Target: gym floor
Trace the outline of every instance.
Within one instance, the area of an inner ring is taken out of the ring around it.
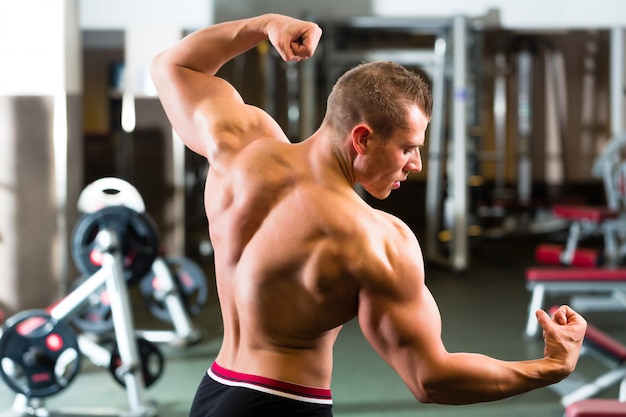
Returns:
[[[528,340],[523,336],[529,295],[525,287],[524,270],[533,264],[533,248],[540,240],[536,237],[511,237],[506,239],[482,241],[472,247],[470,268],[460,275],[442,268],[427,264],[427,284],[438,302],[443,320],[443,338],[449,351],[469,351],[483,353],[503,359],[514,360],[541,357],[543,346],[540,340]],[[446,406],[421,404],[415,401],[396,374],[377,356],[364,339],[356,323],[352,321],[346,325],[336,345],[334,378],[333,382],[334,412],[336,417],[371,416],[403,417],[407,416],[520,417],[525,416],[561,417],[564,411],[554,390],[545,388],[502,401],[465,406]],[[156,404],[160,417],[187,417],[188,409],[198,383],[215,356],[220,344],[220,323],[218,311],[208,307],[193,320],[204,333],[204,340],[192,346],[183,348],[163,346],[166,362],[163,376],[146,391],[147,397]],[[45,407],[55,415],[61,411],[75,415],[90,415],[76,410],[82,409],[102,416],[110,409],[125,409],[128,405],[126,393],[112,378],[108,371],[94,366],[85,359],[80,372],[68,388],[45,400]],[[626,315],[596,312],[586,316],[590,322],[626,342]],[[154,326],[154,321],[141,301],[133,299],[134,317],[138,328]],[[0,416],[13,416],[11,409],[15,396],[4,384],[0,384]],[[583,358],[577,372],[590,373],[601,371],[596,362]],[[617,398],[617,387],[612,387],[600,396]]]

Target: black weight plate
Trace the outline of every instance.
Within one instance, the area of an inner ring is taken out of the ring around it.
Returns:
[[[159,379],[163,372],[165,364],[164,357],[156,345],[148,340],[141,338],[137,338],[137,345],[141,368],[141,373],[145,387],[147,388],[154,384]],[[112,352],[109,370],[117,382],[121,385],[125,387],[124,376],[119,372],[120,368],[123,364],[116,345]]]
[[[54,320],[49,314],[41,310],[27,310],[10,317],[5,323],[0,341],[0,375],[5,382],[12,390],[29,398],[41,398],[55,394],[67,387],[79,371],[81,357],[76,335],[70,326],[63,322]]]
[[[207,303],[208,297],[208,286],[205,274],[197,263],[186,257],[167,257],[165,262],[174,279],[179,291],[186,310],[192,316],[197,315]],[[159,291],[157,278],[152,270],[140,281],[140,289],[149,309],[155,317],[165,322],[172,322],[171,315],[165,303],[163,291]]]
[[[74,229],[72,240],[72,254],[76,264],[84,276],[91,276],[99,269],[102,255],[97,247],[96,237],[99,232],[108,228],[116,233],[121,244],[121,253],[125,278],[129,284],[134,283],[142,278],[151,268],[152,263],[157,255],[159,242],[158,233],[154,222],[147,213],[140,213],[130,208],[123,206],[109,206],[95,212],[83,215],[78,221]]]

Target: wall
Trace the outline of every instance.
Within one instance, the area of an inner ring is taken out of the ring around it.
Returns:
[[[81,28],[95,30],[103,30],[124,29],[130,27],[144,26],[153,27],[166,27],[195,28],[203,26],[213,21],[213,1],[209,0],[79,0]]]
[[[414,17],[431,17],[461,15],[474,17],[486,15],[490,11],[497,10],[500,16],[502,27],[509,29],[538,29],[605,28],[615,25],[626,26],[626,2],[619,0],[597,0],[592,2],[585,0],[455,0],[438,1],[374,0],[320,0],[316,1],[304,0],[215,0],[215,20],[219,21],[234,18],[239,18],[261,13],[271,12],[282,13],[297,17],[309,15],[321,18],[341,18],[357,16]]]

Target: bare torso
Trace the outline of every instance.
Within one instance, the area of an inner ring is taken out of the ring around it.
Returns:
[[[361,229],[356,227],[355,219],[375,215],[347,184],[340,185],[325,177],[324,170],[310,164],[304,144],[293,145],[275,141],[259,140],[245,149],[226,173],[209,171],[206,190],[206,203],[211,238],[215,249],[217,283],[224,322],[224,342],[217,359],[221,366],[241,372],[254,374],[311,386],[329,387],[332,370],[332,346],[342,325],[357,315],[358,297],[358,283],[354,271],[362,252],[359,247]]]

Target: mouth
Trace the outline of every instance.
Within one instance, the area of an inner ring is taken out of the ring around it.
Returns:
[[[401,182],[402,181],[396,180],[398,181],[394,181],[392,187],[394,188],[392,189],[396,189],[400,188]]]

